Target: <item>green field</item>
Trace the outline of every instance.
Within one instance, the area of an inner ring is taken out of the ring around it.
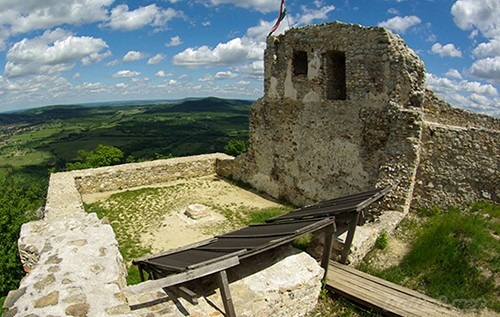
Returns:
[[[59,167],[77,159],[78,150],[93,151],[99,144],[117,147],[124,153],[125,157],[131,157],[136,160],[152,159],[160,155],[184,156],[215,152],[223,152],[228,141],[232,139],[248,139],[248,120],[251,101],[227,100],[212,98],[197,100],[187,100],[183,102],[162,103],[146,105],[80,106],[54,106],[36,109],[18,113],[0,115],[0,166],[51,165]]]

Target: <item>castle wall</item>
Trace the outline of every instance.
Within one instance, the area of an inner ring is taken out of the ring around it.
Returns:
[[[500,173],[499,169],[500,163],[500,119],[477,114],[454,108],[434,95],[430,90],[426,95],[425,110],[425,119],[423,129],[421,159],[418,171],[413,203],[414,207],[453,206],[459,206],[472,203],[480,199],[486,199],[500,202]]]
[[[247,154],[237,159],[236,168],[232,177],[246,181],[258,189],[300,205],[350,194],[372,188],[377,185],[393,185],[395,189],[385,202],[389,208],[403,211],[409,208],[418,159],[421,133],[425,70],[423,65],[414,52],[407,48],[401,38],[382,28],[370,28],[340,23],[330,23],[323,25],[289,30],[285,35],[269,38],[265,55],[265,95],[253,105],[250,123],[250,148]],[[307,60],[307,67],[299,63]]]

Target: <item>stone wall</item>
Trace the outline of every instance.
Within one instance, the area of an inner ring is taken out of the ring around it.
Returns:
[[[435,97],[433,93],[429,91],[426,95],[425,112],[422,141],[421,161],[418,171],[413,205],[417,207],[450,206],[458,206],[472,203],[480,199],[485,199],[500,202],[500,173],[499,169],[500,161],[500,119],[477,114],[454,108]]]

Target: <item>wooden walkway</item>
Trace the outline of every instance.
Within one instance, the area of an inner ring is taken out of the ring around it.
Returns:
[[[394,316],[461,316],[460,312],[432,298],[417,292],[346,266],[337,262],[330,261],[327,274],[326,283],[328,288],[338,294],[366,306],[378,311],[385,315]]]

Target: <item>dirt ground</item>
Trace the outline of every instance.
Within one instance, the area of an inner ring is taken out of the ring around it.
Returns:
[[[160,191],[148,197],[137,197],[123,213],[133,214],[134,218],[130,220],[129,215],[123,215],[123,218],[135,223],[149,223],[141,227],[140,236],[142,247],[148,247],[155,253],[201,241],[232,230],[242,226],[240,221],[246,214],[267,208],[281,207],[282,205],[271,199],[237,186],[215,176],[197,178],[137,188],[129,188],[128,191],[133,191],[145,188],[154,188]],[[114,206],[113,195],[124,191],[111,192],[88,194],[83,195],[82,199],[87,204],[99,202],[108,207]],[[198,219],[192,219],[185,214],[186,208],[192,204],[200,204],[208,207],[208,214]]]

